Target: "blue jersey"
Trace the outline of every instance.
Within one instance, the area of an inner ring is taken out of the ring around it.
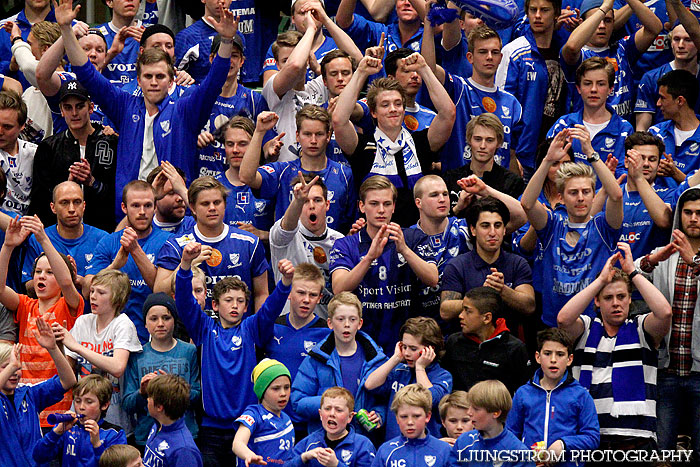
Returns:
[[[625,119],[632,119],[634,110],[634,72],[637,68],[637,62],[641,54],[635,45],[634,36],[629,36],[600,50],[594,50],[586,46],[582,48],[579,60],[574,67],[563,64],[568,83],[575,83],[575,69],[585,60],[592,57],[601,57],[612,63],[615,69],[615,80],[613,94],[607,98],[607,104],[613,108],[618,115]],[[580,94],[571,92],[575,111],[581,109],[583,105]]]
[[[486,458],[486,454],[491,454],[496,455],[500,452],[517,451],[527,451],[529,450],[514,434],[504,427],[502,432],[498,435],[492,438],[484,438],[477,429],[462,434],[457,440],[450,454],[450,465],[455,466],[466,465],[482,467],[493,467],[494,461]],[[501,467],[533,467],[536,465],[532,462],[500,462]]]
[[[428,258],[437,265],[440,279],[437,287],[429,287],[417,281],[414,285],[414,298],[412,305],[417,316],[424,316],[434,318],[440,325],[444,336],[448,335],[448,330],[456,332],[455,326],[451,326],[440,317],[440,287],[445,266],[453,258],[470,250],[468,227],[465,220],[450,216],[444,232],[433,235],[426,234],[417,224],[404,231],[406,243],[412,245],[412,249],[418,253],[422,258]]]
[[[169,89],[168,94],[169,98],[174,101],[185,95],[189,92],[191,92],[196,88],[190,85],[179,85],[175,84]],[[143,96],[143,92],[136,79],[134,79],[123,85],[120,88],[122,91],[134,96]]]
[[[253,196],[252,189],[246,185],[237,186],[230,183],[224,172],[215,177],[230,191],[226,201],[226,209],[224,222],[236,228],[239,223],[252,224],[255,228],[265,231],[269,231],[274,222],[273,213],[273,203],[267,200]]]
[[[466,127],[469,120],[483,113],[492,113],[496,115],[504,126],[504,139],[503,143],[494,156],[495,162],[505,168],[510,168],[510,151],[515,148],[516,136],[521,132],[522,120],[522,108],[517,99],[509,92],[494,87],[490,88],[479,85],[470,78],[466,80],[459,76],[448,74],[445,80],[445,88],[455,104],[457,112],[454,128],[452,133],[441,153],[442,169],[444,171],[460,167],[471,161],[471,151],[466,136]]]
[[[653,221],[638,191],[629,191],[627,183],[622,186],[623,192],[624,218],[620,237],[620,241],[629,243],[634,259],[648,254],[656,248],[668,244],[671,231],[659,228]],[[657,194],[665,203],[670,205],[675,190],[654,184],[652,186]]]
[[[463,33],[460,41],[456,46],[449,50],[444,50],[442,58],[442,66],[446,72],[452,74],[463,77],[470,77],[473,72],[473,67],[466,57],[466,53],[468,52],[468,45],[467,40]]]
[[[175,40],[175,63],[178,69],[187,71],[196,82],[200,82],[204,80],[211,66],[209,59],[212,43],[214,38],[217,34],[216,30],[211,26],[203,18],[177,33]]]
[[[261,404],[256,404],[247,407],[243,413],[236,419],[236,423],[249,429],[251,434],[247,447],[256,454],[261,456],[269,464],[282,464],[294,446],[295,442],[294,433],[294,426],[289,416],[284,411],[278,416],[268,410]]]
[[[146,28],[152,25],[158,24],[159,16],[158,5],[157,1],[148,2],[148,0],[145,4],[144,10],[140,18],[141,24]]]
[[[32,451],[41,438],[41,431],[39,423],[39,413],[48,407],[62,400],[65,392],[57,375],[44,382],[33,385],[21,385],[16,388],[12,401],[5,393],[0,392],[0,431],[2,435],[0,439],[0,457],[3,461],[3,466],[18,467],[37,466],[32,457]]]
[[[616,177],[627,171],[624,168],[624,159],[625,153],[624,142],[626,137],[634,131],[632,125],[627,121],[618,116],[612,108],[606,107],[611,114],[611,118],[606,127],[600,130],[592,139],[591,143],[594,151],[598,152],[603,162],[611,155],[618,159],[618,166],[616,172]],[[547,138],[552,138],[565,128],[572,128],[577,124],[584,125],[583,116],[583,111],[582,109],[577,112],[565,115],[558,119],[546,135]],[[581,162],[590,165],[587,160],[587,156],[583,152],[580,141],[574,138],[570,146],[574,156],[574,162]],[[601,187],[599,179],[596,186]]]
[[[259,72],[263,64],[264,45],[273,42],[276,38],[277,29],[271,30],[264,23],[260,13],[256,11],[257,6],[255,0],[236,0],[230,3],[229,9],[232,10],[234,17],[241,17],[238,26],[238,34],[242,37],[245,47],[245,62],[240,72],[240,80],[243,82],[258,82]]]
[[[129,276],[131,287],[129,299],[123,312],[130,318],[136,328],[141,344],[149,342],[150,336],[145,327],[142,308],[145,299],[152,291],[145,281],[133,258],[130,254],[126,263],[120,270]],[[124,230],[120,230],[104,237],[97,245],[93,254],[86,267],[86,274],[94,275],[111,264],[121,247],[120,240]],[[162,247],[171,235],[167,232],[154,228],[147,237],[138,240],[139,245],[153,264]]]
[[[220,428],[229,430],[234,428],[235,420],[245,408],[257,402],[250,376],[257,362],[255,346],[261,347],[273,330],[274,322],[281,312],[288,297],[291,288],[280,281],[258,312],[240,322],[238,326],[226,328],[202,311],[192,294],[192,272],[179,269],[176,274],[176,290],[175,297],[179,316],[196,346],[201,346],[201,371],[203,415],[202,426]],[[231,384],[236,384],[233,392]]]
[[[395,243],[389,239],[380,257],[375,260],[354,292],[362,302],[363,310],[363,330],[373,337],[386,353],[392,352],[399,337],[399,329],[409,316],[414,278],[414,274],[404,257],[397,253]],[[332,277],[334,271],[339,270],[351,271],[369,251],[372,240],[367,233],[365,228],[356,234],[336,240],[330,255],[330,272]],[[432,258],[421,258],[431,263]]]
[[[45,231],[49,239],[58,252],[66,255],[70,255],[75,261],[77,269],[76,273],[81,276],[86,275],[86,269],[90,260],[93,258],[95,247],[108,233],[102,230],[84,223],[83,228],[83,234],[79,237],[75,239],[66,239],[60,236],[57,229],[57,225],[47,227]],[[35,260],[43,251],[43,249],[33,234],[27,240],[27,249],[22,270],[22,281],[26,282],[32,279],[32,272]]]
[[[663,121],[663,116],[656,104],[659,98],[658,87],[658,80],[665,74],[673,70],[674,66],[673,62],[669,62],[659,67],[645,73],[640,80],[637,90],[637,97],[635,107],[635,113],[653,113],[652,126]],[[700,99],[696,101],[695,108],[696,114],[700,114]],[[700,69],[696,76],[700,80]]]
[[[357,195],[352,170],[347,166],[328,159],[324,170],[316,172],[307,171],[302,168],[301,158],[286,162],[275,162],[261,166],[257,171],[262,177],[262,183],[259,190],[253,191],[261,198],[275,201],[275,220],[282,218],[292,200],[293,194],[291,182],[297,176],[299,171],[319,176],[328,188],[328,198],[330,205],[327,214],[327,227],[340,231],[345,231],[356,218],[356,205]]]
[[[679,170],[687,175],[700,168],[700,129],[700,125],[693,134],[681,144],[677,145],[675,140],[674,129],[675,125],[672,120],[667,120],[649,128],[649,132],[659,137],[664,141],[665,149],[665,153],[670,154]]]
[[[314,51],[314,55],[319,63],[320,63],[326,54],[338,48],[332,37],[324,36],[324,41],[318,49]],[[274,71],[278,70],[277,63],[272,52],[272,46],[270,46],[267,51],[262,69],[260,73],[261,78],[265,71],[273,70]],[[318,76],[309,68],[307,68],[306,79],[307,82],[316,78]]]
[[[217,135],[217,130],[234,116],[243,116],[255,122],[259,113],[268,110],[268,106],[261,94],[238,84],[235,95],[228,97],[218,96],[208,121],[204,127],[204,131]],[[217,138],[214,142],[203,148],[198,148],[198,164],[197,171],[199,176],[212,176],[216,177],[228,169],[228,164],[223,143]]]
[[[542,294],[542,320],[547,326],[556,327],[558,311],[567,303],[569,299],[592,283],[608,259],[617,249],[617,242],[620,237],[620,229],[613,229],[606,220],[604,212],[598,214],[584,224],[573,224],[564,213],[549,211],[547,223],[543,229],[537,231],[538,249],[533,268],[533,287]],[[567,232],[578,232],[580,236],[575,246],[570,246],[566,239]],[[593,307],[591,303],[586,310],[586,314],[593,315]]]
[[[401,35],[397,21],[384,24],[366,19],[358,14],[354,14],[352,24],[345,31],[355,43],[360,50],[375,46],[380,42],[382,33],[386,34],[384,45],[387,54],[402,47],[408,48],[416,52],[420,52],[421,48],[423,30],[422,26],[418,29],[416,33],[405,42],[401,41]]]
[[[265,257],[265,251],[257,236],[226,224],[221,234],[215,238],[203,237],[196,225],[189,231],[178,237],[172,236],[163,246],[158,255],[155,265],[172,271],[179,267],[184,246],[195,241],[203,245],[211,246],[213,250],[212,256],[205,262],[201,263],[199,267],[204,273],[206,277],[207,295],[207,308],[211,310],[211,298],[214,285],[220,280],[226,277],[235,277],[245,282],[250,290],[254,291],[253,280],[267,271],[268,263]],[[250,300],[251,309],[254,301]]]
[[[143,458],[143,465],[146,467],[177,467],[181,466],[196,467],[201,467],[203,464],[200,452],[194,441],[193,437],[185,425],[184,419],[182,417],[170,425],[162,425],[157,422],[153,424],[145,448]]]
[[[352,426],[348,426],[348,433],[333,449],[339,462],[339,467],[370,467],[375,456],[375,449],[370,440],[360,434],[358,434]],[[304,466],[315,467],[323,467],[315,458],[310,459],[306,464],[301,461],[301,455],[318,447],[323,448],[329,448],[328,441],[324,430],[319,430],[310,434],[305,438],[298,442],[285,464],[294,467],[300,467]]]
[[[153,227],[167,232],[173,235],[178,236],[183,234],[190,229],[192,229],[196,224],[196,220],[192,216],[186,215],[179,222],[173,223],[167,223],[158,221],[155,216],[152,223]]]
[[[123,51],[108,63],[103,71],[103,75],[108,79],[114,83],[125,84],[132,80],[136,79],[136,64],[138,57],[140,45],[138,41],[132,37],[128,37],[125,41]],[[111,22],[108,22],[96,27],[103,35],[107,44],[107,50],[111,47],[115,38],[119,31]]]
[[[403,435],[386,442],[380,446],[371,467],[409,467],[446,467],[449,465],[450,445],[427,433],[426,438],[412,439],[407,439]]]
[[[53,134],[55,135],[68,129],[67,123],[63,117],[59,106],[60,102],[60,93],[57,93],[52,96],[45,96],[51,115],[53,123]],[[114,125],[104,113],[98,104],[93,102],[93,110],[90,114],[90,120],[91,122],[114,128]],[[69,81],[77,79],[74,73],[70,72],[59,72],[57,74],[62,82]]]

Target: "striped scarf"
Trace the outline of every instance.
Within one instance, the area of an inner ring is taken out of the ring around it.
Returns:
[[[415,184],[422,176],[422,171],[418,157],[416,153],[415,143],[411,135],[406,128],[402,127],[401,132],[394,143],[378,126],[375,130],[374,137],[376,144],[376,149],[374,162],[368,176],[379,175],[385,176],[398,188],[405,188],[412,190]],[[397,166],[396,157],[400,152],[403,157],[401,167]],[[408,186],[404,185],[403,177],[405,177]]]

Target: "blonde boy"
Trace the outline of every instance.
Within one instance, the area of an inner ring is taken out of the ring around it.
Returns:
[[[359,329],[362,327],[362,306],[359,299],[350,292],[340,292],[328,304],[328,325],[333,332],[312,349],[302,363],[292,385],[292,407],[298,415],[309,422],[309,433],[320,429],[318,410],[323,392],[330,387],[341,385],[354,395],[357,407],[369,410],[370,420],[378,424],[382,423],[372,406],[374,400],[364,386],[367,377],[386,360],[384,353],[370,337]]]
[[[336,386],[328,389],[322,394],[319,412],[323,429],[310,434],[296,445],[288,461],[292,465],[303,464],[315,467],[334,465],[339,462],[348,467],[370,467],[375,456],[375,448],[367,438],[357,433],[350,424],[354,415],[354,399],[352,395],[347,389]]]
[[[124,444],[110,446],[99,459],[99,467],[143,467],[143,465],[140,453],[136,447]]]
[[[447,436],[440,439],[453,446],[456,440],[465,432],[473,430],[473,426],[469,417],[468,412],[470,407],[466,391],[455,391],[443,397],[439,404],[439,411],[441,420]]]
[[[387,467],[391,465],[414,465],[414,459],[430,459],[432,467],[449,466],[450,449],[449,445],[430,435],[426,427],[431,418],[432,396],[429,390],[418,384],[410,384],[399,390],[394,397],[391,406],[391,411],[395,414],[401,435],[386,442],[379,447],[372,467]]]

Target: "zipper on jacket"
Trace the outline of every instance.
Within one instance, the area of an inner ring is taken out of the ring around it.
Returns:
[[[550,413],[550,402],[551,394],[553,390],[546,390],[546,411],[544,429],[544,439],[545,449],[549,448],[548,437],[548,428]]]

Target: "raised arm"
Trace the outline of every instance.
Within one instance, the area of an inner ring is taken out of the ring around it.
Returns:
[[[435,40],[432,26],[430,21],[424,21],[424,29],[423,38],[421,42],[421,53],[428,66],[438,79],[440,83],[444,85],[445,79],[445,70],[441,67],[437,65],[435,47]],[[444,24],[447,28],[447,24],[458,23],[456,20],[451,23]]]
[[[613,9],[614,0],[604,0],[602,5],[596,9],[590,10],[587,18],[577,27],[572,32],[561,51],[562,57],[567,64],[571,66],[576,65],[581,55],[581,49],[591,38],[597,29],[601,21],[603,21],[609,11]]]
[[[56,71],[65,53],[63,37],[61,36],[43,54],[36,68],[36,79],[38,87],[45,96],[55,96],[59,92],[61,84],[61,79]]]
[[[260,113],[257,117],[256,125],[254,133],[242,159],[239,171],[239,176],[241,181],[253,189],[259,189],[262,184],[262,177],[257,171],[261,156],[263,141],[266,132],[273,129],[279,119],[278,115],[273,112],[266,111]]]
[[[77,5],[74,10],[72,6],[72,0],[59,0],[58,5],[54,0],[54,9],[56,20],[60,27],[66,53],[70,62],[74,66],[81,66],[88,62],[88,57],[80,45],[77,38],[74,33],[71,24],[75,20],[82,5]]]
[[[430,145],[432,151],[436,152],[442,148],[449,138],[451,134],[456,116],[456,108],[449,95],[441,83],[432,71],[421,54],[417,52],[401,60],[405,71],[416,71],[421,77],[425,86],[427,87],[431,100],[437,113],[428,130],[428,138]]]
[[[458,180],[457,183],[466,193],[480,197],[490,196],[503,202],[509,210],[510,215],[510,219],[506,227],[506,232],[511,233],[517,230],[527,222],[527,217],[521,203],[516,199],[489,186],[481,179],[474,175]]]
[[[564,129],[555,136],[551,143],[546,156],[527,185],[521,198],[521,204],[527,215],[528,220],[535,230],[540,230],[546,226],[548,216],[546,208],[537,200],[545,182],[550,168],[554,162],[561,160],[566,155],[571,146],[569,139],[569,129]]]
[[[661,21],[644,3],[639,0],[627,0],[628,4],[643,26],[635,34],[634,39],[638,52],[646,52],[649,47],[663,29],[663,25]]]
[[[647,210],[654,223],[661,228],[666,229],[671,228],[673,220],[673,213],[671,209],[659,196],[644,177],[642,169],[642,157],[640,153],[634,149],[627,150],[626,159],[628,166],[628,177],[634,181],[638,191]]]
[[[0,303],[12,312],[16,311],[19,305],[19,297],[16,292],[6,285],[7,277],[7,273],[11,256],[14,248],[20,245],[27,237],[29,233],[26,229],[22,228],[18,220],[10,219],[5,234],[5,239],[0,251]]]
[[[341,0],[338,6],[337,13],[336,11],[335,21],[338,26],[344,29],[348,29],[354,21],[354,12],[356,8],[356,0]]]
[[[304,205],[308,199],[308,195],[311,188],[318,180],[320,176],[317,176],[307,184],[304,179],[300,170],[299,175],[300,183],[297,183],[293,188],[293,199],[285,212],[281,222],[281,226],[283,230],[289,232],[293,231],[297,228],[300,216]]]
[[[682,4],[681,0],[666,0],[667,7],[670,19],[672,13],[675,13],[691,39],[697,48],[700,49],[700,24],[697,17],[688,9]]]
[[[444,24],[442,38],[442,46],[444,50],[449,51],[460,43],[462,39],[462,31],[459,18],[458,18],[450,22]],[[459,9],[451,0],[448,4],[448,8],[459,10]]]
[[[22,85],[15,79],[5,76],[3,77],[2,84],[2,90],[7,91],[7,90],[16,92],[17,94],[22,95],[23,91]]]
[[[316,24],[310,11],[307,11],[305,15],[305,24],[307,29],[299,43],[295,46],[286,63],[280,66],[280,71],[274,76],[273,88],[276,94],[281,98],[289,91],[293,89],[298,82],[303,79],[306,73],[309,56],[311,52],[315,35],[317,30]]]
[[[403,361],[402,348],[402,342],[397,342],[395,346],[395,350],[393,355],[367,377],[364,386],[366,390],[372,390],[377,388],[384,384],[388,376],[397,365]]]
[[[44,227],[37,215],[32,216],[26,216],[20,219],[20,224],[29,232],[33,233],[36,239],[42,247],[50,265],[54,276],[61,290],[72,316],[75,316],[82,302],[82,298],[75,285],[69,268],[44,231]]]
[[[358,62],[362,59],[363,55],[361,51],[354,42],[343,29],[338,26],[327,14],[322,4],[315,0],[305,4],[303,8],[312,13],[313,17],[317,19],[330,34],[339,49],[347,53]]]
[[[55,336],[50,327],[43,318],[39,317],[36,321],[37,329],[32,331],[35,339],[43,348],[47,350],[55,365],[62,386],[66,391],[74,387],[77,382],[73,369],[66,357],[57,345]]]

